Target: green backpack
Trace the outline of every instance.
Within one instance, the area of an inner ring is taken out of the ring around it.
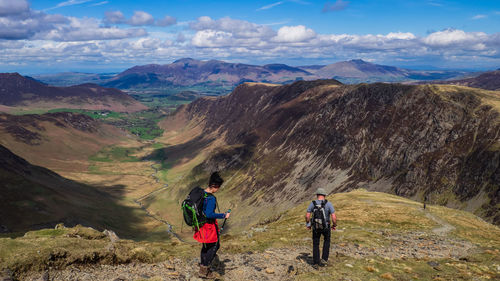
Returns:
[[[187,225],[192,226],[195,231],[199,230],[207,221],[207,219],[203,213],[203,204],[204,200],[207,196],[203,189],[197,186],[191,190],[189,194],[186,199],[182,203],[181,207],[183,214],[183,218]]]

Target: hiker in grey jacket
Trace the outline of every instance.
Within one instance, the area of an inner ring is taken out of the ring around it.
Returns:
[[[322,188],[318,188],[316,193],[317,199],[311,202],[307,208],[306,219],[306,226],[308,229],[312,229],[313,243],[313,266],[315,267],[327,265],[329,255],[331,231],[336,229],[336,223],[337,219],[335,214],[335,210],[331,202],[328,202],[325,197],[327,192]],[[320,253],[319,246],[321,235],[324,239],[322,255],[320,261]]]

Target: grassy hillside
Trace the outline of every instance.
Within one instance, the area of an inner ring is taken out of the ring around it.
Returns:
[[[311,232],[305,229],[304,217],[307,201],[277,215],[273,221],[262,222],[242,232],[233,232],[222,236],[222,247],[219,254],[223,262],[219,269],[224,275],[224,280],[400,280],[492,280],[500,277],[500,229],[467,212],[432,205],[423,210],[421,203],[383,193],[356,190],[348,193],[335,194],[326,198],[334,204],[338,218],[338,230],[332,233],[331,264],[316,271],[311,267]],[[200,246],[176,241],[168,244],[124,241],[114,244],[114,248],[110,250],[111,241],[102,234],[80,228],[36,231],[15,239],[0,239],[0,267],[9,267],[20,272],[30,267],[42,270],[52,266],[50,276],[60,276],[54,280],[62,280],[63,276],[80,276],[83,280],[87,280],[83,274],[91,273],[94,278],[116,274],[132,280],[139,280],[144,274],[162,280],[189,279],[196,270],[196,259]],[[107,264],[129,263],[142,262],[147,264],[135,263],[129,266],[87,267],[88,263]],[[73,269],[57,270],[71,265],[75,266],[75,260],[81,275]],[[226,226],[231,226],[232,222],[243,218],[232,215]],[[92,253],[100,258],[81,262]],[[83,239],[74,236],[81,232],[89,234],[80,234]],[[34,255],[35,250],[45,254]],[[29,245],[38,245],[32,250]]]

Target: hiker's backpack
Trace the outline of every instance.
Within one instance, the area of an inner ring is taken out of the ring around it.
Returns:
[[[187,225],[192,226],[195,230],[199,230],[202,225],[207,221],[203,213],[203,203],[205,196],[205,191],[200,187],[194,187],[190,192],[186,199],[182,203],[181,207],[183,212],[184,221],[185,221]]]
[[[323,230],[328,228],[327,222],[327,218],[325,212],[325,206],[328,201],[326,200],[321,201],[319,205],[315,200],[313,201],[312,201],[314,208],[312,214],[312,229],[315,230]]]

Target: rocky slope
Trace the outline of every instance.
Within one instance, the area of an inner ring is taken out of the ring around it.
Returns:
[[[426,197],[431,202],[471,211],[495,223],[500,224],[499,196],[500,170],[500,136],[499,107],[500,93],[455,86],[376,84],[342,85],[334,80],[319,81],[299,82],[280,87],[255,84],[240,85],[228,96],[215,99],[200,99],[180,109],[171,119],[196,129],[186,131],[191,135],[185,143],[165,149],[165,157],[171,161],[177,148],[191,146],[191,153],[210,147],[211,154],[178,184],[178,198],[185,196],[187,185],[205,182],[209,171],[219,169],[229,179],[226,185],[227,193],[221,193],[240,208],[249,217],[241,220],[241,225],[271,216],[268,208],[284,210],[308,198],[316,188],[323,187],[329,192],[341,192],[360,187],[397,194],[420,200]],[[162,126],[173,128],[172,121],[166,120]],[[195,132],[199,137],[192,137]]]
[[[3,105],[2,111],[12,110],[13,111],[19,108],[28,109],[74,108],[96,110],[110,110],[122,112],[134,112],[148,108],[128,95],[117,89],[104,88],[95,84],[84,84],[68,87],[53,87],[39,82],[33,79],[21,76],[17,73],[0,73],[0,105]]]

